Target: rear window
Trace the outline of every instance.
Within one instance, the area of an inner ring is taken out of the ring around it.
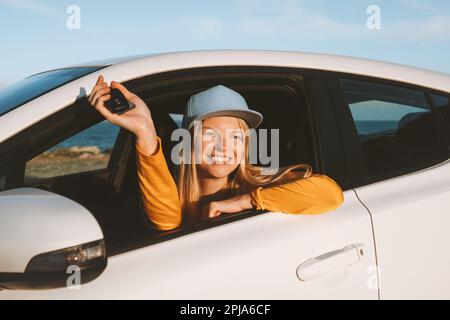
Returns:
[[[442,133],[436,125],[435,117],[423,91],[419,89],[412,89],[393,84],[384,84],[372,81],[345,79],[340,79],[340,84],[355,124],[358,136],[367,165],[370,177],[375,178],[396,176],[430,166],[441,159],[444,152],[441,148],[439,143]]]
[[[56,88],[103,68],[104,67],[76,67],[53,70],[33,75],[0,90],[0,116],[36,98]]]

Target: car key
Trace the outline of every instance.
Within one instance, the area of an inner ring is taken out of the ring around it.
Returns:
[[[107,109],[112,113],[122,114],[134,108],[135,106],[132,102],[128,101],[121,91],[120,90],[116,88],[112,88],[110,91],[111,99],[106,101],[104,103]]]

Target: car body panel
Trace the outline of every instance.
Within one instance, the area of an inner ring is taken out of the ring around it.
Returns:
[[[380,277],[380,293],[382,299],[448,299],[450,295],[450,256],[448,248],[450,241],[450,161],[448,160],[440,164],[417,172],[356,188],[356,192],[361,200],[369,209],[373,218],[378,257]]]
[[[309,299],[317,298],[326,299],[378,299],[374,244],[372,236],[370,217],[356,197],[353,190],[344,192],[345,202],[341,207],[329,213],[317,215],[293,215],[274,212],[266,213],[191,234],[132,251],[110,257],[105,271],[95,280],[82,286],[77,290],[67,288],[43,291],[5,291],[0,293],[0,299],[32,298],[45,299],[89,299],[93,298],[148,299]],[[309,281],[301,281],[297,278],[296,269],[304,261],[330,251],[356,243],[364,244],[364,258],[356,264],[348,267],[336,268],[334,272]]]

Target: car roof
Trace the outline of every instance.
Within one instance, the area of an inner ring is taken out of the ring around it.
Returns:
[[[201,50],[197,51],[185,51],[150,54],[109,59],[80,64],[71,67],[101,67],[96,71],[64,85],[20,106],[0,117],[0,142],[29,126],[60,110],[74,101],[74,97],[78,99],[87,95],[86,88],[92,88],[99,75],[104,75],[106,81],[114,80],[122,83],[131,80],[155,74],[184,69],[184,70],[204,67],[231,66],[286,67],[332,71],[366,76],[391,80],[417,85],[448,93],[450,89],[450,75],[438,72],[397,64],[365,59],[317,53],[308,53],[293,51],[256,50]]]
[[[375,77],[419,85],[444,91],[450,91],[450,74],[400,64],[369,59],[330,54],[301,52],[296,51],[262,50],[246,50],[224,49],[222,50],[202,50],[167,52],[119,57],[88,62],[70,66],[71,67],[97,66],[110,67],[122,67],[129,66],[154,67],[156,63],[162,66],[179,66],[184,69],[202,66],[224,66],[231,65],[236,66],[240,65],[253,66],[273,66],[303,68],[346,73]],[[169,71],[170,67],[165,69]]]

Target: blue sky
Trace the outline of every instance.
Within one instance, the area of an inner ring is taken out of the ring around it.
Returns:
[[[450,0],[392,0],[388,1],[364,0],[281,0],[177,1],[173,0],[159,1],[97,1],[73,0],[69,1],[19,0],[0,0],[0,87],[37,72],[68,65],[111,57],[160,52],[203,49],[262,49],[293,50],[339,54],[394,62],[436,70],[450,74]],[[381,11],[381,30],[369,30],[365,24],[369,14],[365,11],[369,5],[377,5]],[[65,26],[69,15],[66,11],[69,5],[77,5],[81,11],[81,29],[70,30]]]

